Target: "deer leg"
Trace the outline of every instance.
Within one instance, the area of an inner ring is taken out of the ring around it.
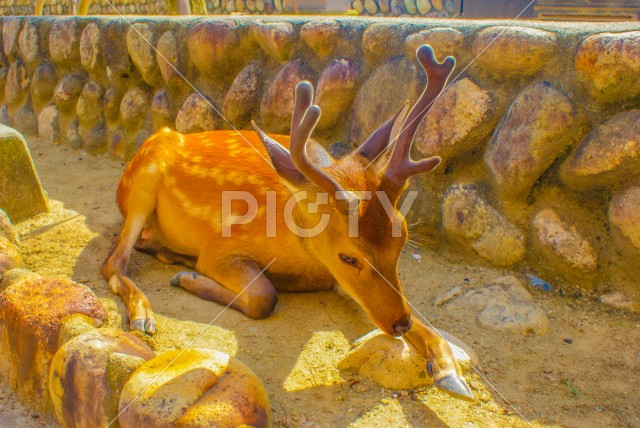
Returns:
[[[437,387],[458,398],[469,400],[473,400],[473,395],[463,376],[459,366],[454,357],[451,348],[446,340],[442,336],[432,329],[426,326],[420,321],[414,317],[411,329],[404,336],[408,342],[422,355],[424,355],[427,361],[427,370],[430,376],[433,376],[434,382]]]
[[[211,269],[203,268],[202,257],[198,261],[197,267],[205,276],[187,272],[180,272],[171,281],[171,285],[181,287],[194,294],[204,299],[216,302],[222,305],[228,305],[253,319],[263,319],[272,313],[277,302],[277,293],[275,287],[262,271],[259,265],[254,260],[236,260],[216,268],[215,273],[211,275]],[[224,285],[211,279],[207,275],[224,278]]]
[[[146,224],[139,237],[133,247],[137,250],[154,256],[163,263],[172,264],[178,263],[195,269],[197,258],[193,256],[190,256],[178,253],[164,246],[154,239],[152,228],[147,225]]]
[[[128,213],[116,244],[110,254],[101,267],[101,273],[108,282],[111,290],[122,298],[127,307],[129,320],[131,329],[151,334],[155,334],[155,323],[150,305],[146,296],[127,275],[127,270],[132,250],[148,218],[155,208],[155,195],[142,191],[135,191],[132,197],[136,198],[135,210]]]

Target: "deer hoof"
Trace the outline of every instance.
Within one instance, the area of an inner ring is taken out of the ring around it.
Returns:
[[[474,401],[474,397],[465,379],[454,374],[450,374],[440,379],[435,380],[435,385],[440,389],[446,392],[452,396],[456,398],[468,401]]]
[[[183,276],[188,275],[195,279],[199,277],[200,275],[196,272],[180,271],[182,272],[177,273],[170,281],[170,285],[176,287],[181,287],[180,280]]]
[[[139,331],[146,334],[150,335],[154,335],[156,331],[155,325],[155,321],[151,318],[146,319],[142,318],[138,318],[131,321],[130,325],[130,329],[135,331]]]

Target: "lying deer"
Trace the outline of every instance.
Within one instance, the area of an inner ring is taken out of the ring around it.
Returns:
[[[206,299],[229,306],[256,320],[266,317],[275,309],[278,291],[316,291],[333,289],[336,283],[363,307],[374,324],[389,335],[405,337],[428,361],[427,368],[436,385],[458,397],[472,399],[472,395],[446,341],[434,330],[413,317],[407,305],[397,273],[398,258],[407,240],[407,227],[404,217],[394,208],[412,175],[433,170],[441,161],[437,156],[416,161],[409,159],[412,142],[418,125],[444,87],[456,63],[450,56],[442,64],[436,61],[430,46],[418,48],[417,57],[428,76],[428,86],[403,121],[407,108],[382,125],[353,153],[338,160],[332,158],[320,145],[309,138],[320,116],[320,107],[312,105],[313,88],[309,82],[301,82],[296,89],[290,137],[267,135],[254,124],[257,132],[221,130],[185,135],[163,128],[146,141],[126,168],[118,185],[117,200],[125,221],[116,245],[102,267],[102,273],[113,291],[121,296],[127,305],[131,328],[150,334],[155,332],[153,314],[147,298],[126,274],[132,248],[151,253],[164,262],[179,262],[196,269],[198,273],[180,272],[170,282]],[[246,211],[247,206],[225,207],[225,191],[246,191],[256,196],[259,206],[255,221],[230,223],[231,213]],[[292,196],[291,212],[296,224],[308,231],[328,217],[325,230],[315,234],[294,233],[286,227],[285,208]],[[270,217],[265,207],[274,199],[277,207],[275,216]],[[351,220],[358,220],[357,236],[349,237]],[[278,232],[274,237],[264,236],[268,226]],[[369,191],[371,199],[361,198],[356,191]],[[390,136],[400,130],[394,147]]]

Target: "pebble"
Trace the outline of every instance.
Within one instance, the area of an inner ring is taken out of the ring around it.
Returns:
[[[564,338],[566,339],[563,339],[565,343],[570,344],[574,343],[573,342],[573,339],[569,338]]]
[[[458,285],[457,285],[452,288],[446,292],[440,295],[435,299],[434,304],[436,306],[440,306],[445,304],[451,301],[459,296],[464,293],[465,289]]]

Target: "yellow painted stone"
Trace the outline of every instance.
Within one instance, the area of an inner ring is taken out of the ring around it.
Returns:
[[[269,427],[270,411],[268,398],[263,385],[254,373],[242,363],[226,354],[213,350],[193,348],[165,352],[140,366],[133,374],[122,390],[120,402],[120,423],[123,428],[148,426],[159,427],[234,427],[245,425],[256,427]]]
[[[0,377],[6,379],[22,401],[44,414],[50,413],[52,408],[48,390],[49,369],[50,363],[58,347],[58,338],[63,318],[72,314],[84,314],[92,320],[95,326],[102,325],[107,315],[102,305],[90,289],[69,280],[47,278],[28,272],[14,269],[3,276],[2,287],[6,287],[0,295],[0,352],[3,356],[0,360]]]
[[[0,208],[5,211],[14,223],[39,213],[48,211],[47,199],[43,190],[28,148],[23,136],[17,131],[0,123]]]
[[[422,386],[433,384],[433,379],[427,374],[426,367],[427,363],[425,358],[421,355],[403,339],[390,336],[380,330],[376,329],[354,342],[350,351],[338,364],[339,370],[353,370],[377,383],[383,387],[391,389],[411,389]],[[463,371],[468,372],[474,362],[475,353],[459,340],[445,332],[439,332],[447,341],[452,349],[455,358]]]
[[[112,329],[97,329],[79,335],[65,343],[56,353],[51,364],[49,379],[49,389],[56,415],[60,423],[65,427],[88,428],[106,426],[117,419],[119,398],[124,385],[133,371],[146,361],[154,357],[155,353],[143,342],[131,334]],[[117,426],[117,421],[110,425]]]

